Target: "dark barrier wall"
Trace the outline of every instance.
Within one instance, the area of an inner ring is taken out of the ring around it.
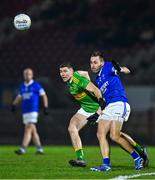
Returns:
[[[68,110],[56,110],[50,111],[50,116],[46,117],[41,114],[39,118],[39,123],[37,124],[39,133],[40,133],[43,144],[70,144],[70,138],[68,134],[68,127],[69,121],[72,116],[74,112],[75,111],[70,109]],[[9,112],[5,111],[0,113],[1,120],[0,133],[0,143],[3,144],[17,144],[21,143],[24,127],[22,123],[22,121],[21,114],[17,112],[17,113],[13,114]],[[81,135],[82,135],[84,141],[89,144],[94,144],[97,142],[96,135],[96,128],[95,126],[93,127],[86,127],[81,131]]]
[[[63,145],[70,144],[70,137],[69,137],[67,128],[68,128],[69,121],[75,111],[75,109],[71,109],[57,110],[51,110],[50,112],[50,116],[46,117],[41,114],[39,119],[38,128],[43,144],[61,144]],[[128,122],[124,123],[123,132],[125,132],[132,136],[134,139],[143,144],[155,144],[155,139],[153,138],[155,134],[154,127],[154,121],[150,120],[152,119],[153,111],[149,111],[151,112],[144,113],[132,112],[130,118]],[[17,112],[17,113],[13,114],[7,111],[2,111],[4,112],[0,112],[1,121],[0,130],[0,144],[20,144],[23,136],[23,132],[24,128],[22,123],[21,114]],[[94,145],[98,145],[98,141],[96,137],[96,126],[90,127],[86,126],[80,133],[82,137],[84,145],[85,144]]]

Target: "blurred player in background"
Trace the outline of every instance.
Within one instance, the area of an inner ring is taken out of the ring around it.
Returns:
[[[101,90],[102,94],[105,99],[106,106],[101,115],[96,113],[88,118],[88,121],[98,121],[98,137],[100,145],[102,157],[103,157],[103,162],[102,166],[98,167],[91,168],[91,170],[96,171],[111,171],[109,145],[107,139],[107,135],[110,131],[110,136],[112,140],[119,144],[122,148],[129,152],[134,160],[136,170],[139,170],[143,168],[143,159],[144,159],[146,166],[148,162],[147,155],[143,148],[136,143],[127,135],[123,133],[121,135],[121,131],[123,122],[128,120],[130,113],[130,105],[128,104],[128,100],[124,89],[121,82],[120,78],[117,73],[121,72],[127,74],[131,73],[129,69],[125,67],[120,67],[119,64],[114,61],[112,62],[105,61],[101,53],[97,51],[91,55],[90,64],[92,72],[96,74],[96,83],[100,90]],[[139,155],[140,153],[144,157],[142,159]],[[135,150],[135,149],[139,151],[139,154]]]
[[[69,161],[70,165],[75,166],[85,167],[86,165],[82,144],[79,134],[79,132],[87,123],[87,117],[88,117],[98,111],[99,114],[100,112],[99,103],[102,108],[103,101],[102,96],[100,91],[94,84],[90,82],[88,72],[84,71],[74,71],[72,66],[68,63],[63,63],[65,64],[60,65],[60,75],[63,81],[66,82],[70,93],[79,103],[81,107],[77,112],[78,113],[74,114],[70,121],[68,129],[71,139],[76,155],[77,159],[75,160],[71,160]]]
[[[13,102],[12,108],[12,112],[14,112],[16,109],[16,105],[22,102],[22,106],[23,122],[25,126],[24,135],[22,145],[20,148],[21,149],[16,150],[15,153],[20,155],[25,153],[28,146],[31,140],[32,140],[34,144],[35,144],[37,149],[36,153],[39,154],[43,154],[44,152],[42,147],[41,144],[39,135],[37,131],[36,124],[38,120],[39,104],[40,96],[42,97],[44,109],[44,114],[47,115],[48,115],[48,99],[46,94],[44,90],[40,84],[37,81],[33,80],[33,70],[29,68],[28,68],[23,71],[24,81],[20,86],[19,89],[19,93]]]

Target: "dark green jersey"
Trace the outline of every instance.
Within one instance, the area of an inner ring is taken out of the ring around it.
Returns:
[[[73,78],[71,82],[68,82],[69,91],[72,96],[79,102],[81,107],[87,112],[93,113],[97,111],[99,107],[99,105],[97,99],[94,95],[87,91],[86,88],[90,81],[86,78],[81,75],[76,71],[75,71],[73,75]]]

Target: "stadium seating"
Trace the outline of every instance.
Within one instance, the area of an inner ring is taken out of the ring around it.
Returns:
[[[8,41],[6,29],[5,31],[5,42],[0,43],[0,58],[4,65],[0,67],[2,74],[1,79],[5,78],[16,81],[18,80],[19,74],[25,67],[30,66],[36,71],[39,76],[52,76],[53,79],[57,79],[58,75],[58,66],[61,62],[68,61],[72,61],[79,69],[86,69],[89,64],[89,58],[92,51],[96,49],[102,50],[106,59],[117,59],[122,65],[127,65],[132,68],[134,72],[134,76],[125,77],[128,81],[129,84],[143,84],[147,83],[151,84],[155,81],[147,77],[143,77],[146,67],[150,75],[154,71],[155,65],[153,60],[155,55],[154,34],[154,27],[153,18],[155,14],[153,9],[154,1],[149,0],[149,1],[144,0],[142,4],[140,0],[132,1],[124,0],[118,0],[116,4],[114,0],[106,0],[102,1],[98,0],[91,1],[80,1],[76,3],[72,1],[48,1],[44,4],[37,0],[38,1],[30,1],[25,5],[24,1],[21,1],[20,8],[23,7],[32,14],[35,14],[32,7],[40,7],[37,15],[32,17],[32,27],[29,33],[25,32],[16,32],[12,30],[9,32],[13,34]],[[7,9],[5,10],[9,13],[7,15],[11,17],[15,12],[18,12],[18,6],[11,11]],[[14,71],[14,68],[18,68],[18,71]],[[4,8],[6,5],[4,0],[4,2]],[[2,12],[1,12],[4,16],[6,15]]]

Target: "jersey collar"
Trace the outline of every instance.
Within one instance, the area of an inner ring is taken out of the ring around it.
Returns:
[[[34,81],[35,80],[32,80],[28,83],[24,82],[24,85],[27,86],[31,85]]]
[[[100,70],[97,74],[97,76],[100,76],[103,68],[103,65]]]

